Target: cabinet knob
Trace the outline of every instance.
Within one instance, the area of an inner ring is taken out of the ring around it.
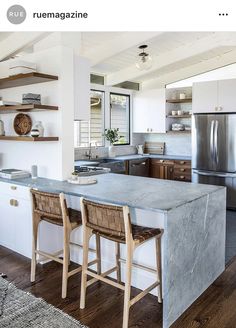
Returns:
[[[10,188],[12,189],[10,190],[17,190],[17,187],[12,185]]]
[[[185,176],[180,176],[180,179],[185,179]]]
[[[19,205],[18,201],[15,199],[10,199],[10,205],[16,207]]]
[[[183,172],[186,170],[183,168],[181,168],[180,171]]]
[[[160,160],[160,163],[163,163],[164,161],[165,160]]]
[[[147,132],[149,132],[149,128],[147,128]]]
[[[180,164],[183,164],[181,165],[185,164],[185,161],[180,161]]]
[[[223,107],[219,106],[218,109],[220,111],[224,110],[223,109]]]
[[[152,132],[153,129],[151,127],[150,131]]]

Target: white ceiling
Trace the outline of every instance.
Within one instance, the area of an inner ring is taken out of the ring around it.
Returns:
[[[236,62],[236,32],[73,32],[74,44],[80,43],[79,53],[91,60],[91,72],[105,75],[105,80],[108,85],[114,85],[126,81],[134,81],[142,83],[143,87],[152,85],[152,87],[160,86],[170,83],[226,65]],[[5,32],[0,34],[0,48],[4,49],[4,45],[11,43],[19,43],[17,46],[20,50],[20,40],[22,44],[21,49],[26,50],[31,46],[31,51],[33,51],[32,45],[47,37],[48,33],[39,35],[33,32],[21,33],[11,33]],[[151,69],[146,71],[139,71],[135,66],[137,56],[140,51],[138,48],[142,44],[148,44],[147,52],[149,52],[153,59],[153,65]],[[55,40],[52,32],[51,35],[51,40]],[[16,49],[12,46],[12,53]]]

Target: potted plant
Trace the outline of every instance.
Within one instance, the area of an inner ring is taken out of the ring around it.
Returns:
[[[109,157],[115,157],[115,150],[113,146],[120,138],[118,133],[119,129],[120,128],[115,128],[113,129],[105,129],[104,135],[107,141],[108,140],[110,142],[109,151]]]

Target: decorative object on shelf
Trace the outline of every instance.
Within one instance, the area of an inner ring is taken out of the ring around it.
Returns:
[[[113,129],[105,129],[105,133],[104,134],[105,138],[109,141],[111,145],[110,144],[108,152],[109,156],[110,157],[115,157],[115,150],[114,146],[113,146],[115,142],[119,141],[120,137],[118,133],[119,129],[120,128],[115,128]]]
[[[29,115],[25,114],[17,114],[15,117],[13,125],[14,129],[16,133],[16,134],[21,135],[26,135],[31,131],[32,125],[32,121]]]
[[[183,115],[183,111],[182,110],[178,110],[177,113],[179,116]]]
[[[29,73],[36,72],[37,67],[35,63],[25,61],[18,59],[13,59],[9,61],[9,76],[12,76],[20,74],[24,74]]]
[[[135,64],[136,68],[140,70],[147,70],[151,68],[153,63],[152,57],[146,51],[145,53],[145,49],[149,46],[145,45],[142,45],[138,47],[142,52],[138,54],[138,56],[137,60]]]
[[[41,96],[40,94],[26,93],[28,94],[23,94],[22,97],[22,102],[23,106],[25,104],[36,104],[40,105],[41,103]]]
[[[187,131],[191,131],[191,126],[189,125],[185,125],[185,130]]]
[[[0,136],[5,136],[4,123],[1,119],[0,122]]]
[[[180,93],[179,95],[179,99],[184,100],[182,99],[186,99],[186,94],[184,93]]]
[[[30,137],[39,137],[40,132],[39,131],[38,129],[31,129],[30,135],[32,136]]]
[[[173,116],[174,116],[178,114],[178,111],[174,110],[173,109],[171,113],[172,115]]]
[[[42,137],[44,136],[44,128],[41,121],[36,121],[32,128],[32,130],[35,130],[35,133],[37,129],[39,133],[39,135],[37,136]]]
[[[172,126],[172,131],[184,131],[185,129],[185,128],[184,124],[178,123],[173,123]]]

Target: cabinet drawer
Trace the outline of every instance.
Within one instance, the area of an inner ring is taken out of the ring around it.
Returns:
[[[30,200],[30,191],[28,187],[17,185],[13,183],[10,183],[0,182],[0,186],[1,194],[5,194],[15,199],[15,198],[19,198],[27,200]]]
[[[191,168],[184,166],[183,167],[179,166],[178,167],[174,166],[174,174],[177,175],[191,175]]]
[[[182,181],[186,181],[190,182],[191,180],[191,175],[189,174],[175,174],[174,172],[174,180]]]
[[[189,160],[175,160],[174,163],[176,166],[187,166],[191,167],[191,161]]]
[[[170,165],[174,165],[174,161],[170,160],[162,159],[151,159],[151,164],[155,165],[156,164],[161,164]]]

